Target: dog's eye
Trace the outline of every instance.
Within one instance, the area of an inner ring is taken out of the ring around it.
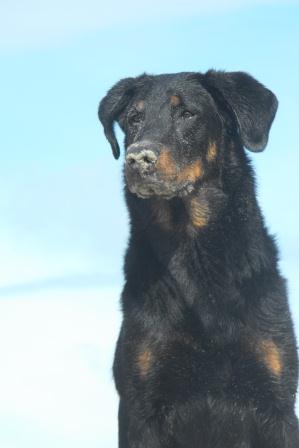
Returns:
[[[182,117],[180,118],[187,119],[194,117],[195,114],[187,110],[183,110],[180,116]]]
[[[143,119],[142,114],[134,113],[135,114],[131,114],[128,118],[128,123],[131,125],[138,125],[142,120]]]

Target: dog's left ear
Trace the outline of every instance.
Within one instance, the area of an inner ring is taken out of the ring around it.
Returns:
[[[100,103],[98,113],[99,118],[104,128],[105,135],[111,146],[115,160],[119,158],[120,152],[119,146],[114,131],[114,123],[128,104],[134,93],[136,78],[126,78],[121,80],[110,89],[107,94]]]
[[[269,90],[251,76],[243,72],[226,72],[210,70],[203,77],[204,83],[209,91],[209,86],[220,93],[233,111],[239,128],[240,135],[242,142],[246,148],[254,152],[258,152],[263,151],[266,146],[271,125],[275,116],[278,105],[277,97]]]

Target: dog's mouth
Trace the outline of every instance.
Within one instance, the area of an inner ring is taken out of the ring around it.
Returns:
[[[175,197],[184,197],[188,195],[194,191],[195,187],[195,182],[190,181],[186,181],[179,183],[159,179],[157,175],[153,174],[148,176],[129,176],[126,172],[126,183],[128,188],[131,193],[136,194],[139,198],[146,199],[156,196],[167,200],[171,199]]]
[[[184,165],[177,163],[173,158],[169,149],[163,149],[158,157],[152,150],[146,150],[136,153],[132,151],[126,156],[125,173],[127,185],[130,192],[144,199],[155,196],[166,199],[171,199],[175,197],[184,197],[192,193],[198,184],[201,183],[203,176],[203,169],[201,160],[196,160]]]

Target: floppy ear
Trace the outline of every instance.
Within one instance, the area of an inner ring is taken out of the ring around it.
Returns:
[[[276,96],[269,90],[251,76],[243,72],[226,72],[210,70],[204,76],[204,82],[207,82],[207,89],[211,86],[218,91],[227,103],[234,114],[239,128],[240,135],[242,142],[246,148],[254,152],[258,152],[263,151],[266,146],[271,125],[276,113],[278,102]]]
[[[120,150],[114,131],[114,123],[118,118],[120,114],[128,104],[134,93],[135,87],[135,78],[126,78],[121,80],[110,89],[107,94],[100,103],[98,113],[99,118],[104,128],[105,135],[111,146],[114,157],[118,159],[120,154]]]

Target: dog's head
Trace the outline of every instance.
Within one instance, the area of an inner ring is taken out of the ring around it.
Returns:
[[[193,192],[196,186],[219,171],[220,158],[225,156],[220,150],[225,139],[234,139],[251,151],[257,152],[263,150],[267,143],[269,131],[277,109],[277,100],[274,94],[249,75],[241,72],[230,73],[210,71],[205,74],[185,73],[153,76],[143,75],[136,78],[125,78],[112,87],[100,104],[99,117],[104,127],[105,135],[110,143],[115,158],[119,157],[119,146],[114,133],[114,123],[118,122],[125,134],[125,170],[127,185],[130,191],[140,197],[145,198],[156,196],[167,199],[185,196]]]

